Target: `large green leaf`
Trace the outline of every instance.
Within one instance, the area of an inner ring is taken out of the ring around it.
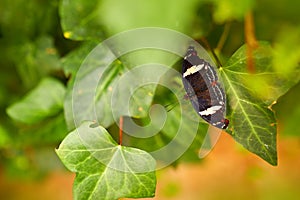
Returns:
[[[118,145],[111,137],[105,129],[90,122],[84,122],[81,126],[69,134],[60,145],[57,153],[62,161],[68,169],[77,174],[74,184],[74,199],[107,199],[109,200],[118,199],[122,197],[131,197],[135,198],[140,197],[150,197],[154,196],[156,183],[155,172],[155,160],[147,153],[141,150],[133,148]]]
[[[41,121],[46,118],[52,116],[56,115],[58,113],[62,110],[63,102],[65,94],[65,87],[58,80],[51,78],[45,78],[40,82],[38,86],[24,97],[21,101],[17,102],[10,106],[7,110],[8,115],[14,119],[21,122],[29,124],[35,123]]]
[[[265,42],[261,42],[258,48],[254,51],[253,55],[256,73],[251,75],[247,70],[246,59],[247,59],[246,46],[243,46],[238,50],[234,54],[229,60],[225,67],[220,69],[221,76],[222,76],[227,93],[229,108],[229,112],[230,124],[229,128],[233,137],[246,148],[250,151],[258,155],[272,165],[277,165],[276,136],[276,121],[274,113],[270,109],[271,104],[297,82],[299,78],[299,71],[295,71],[294,75],[295,79],[285,78],[277,72],[273,70],[272,65],[273,51],[269,44]]]
[[[65,113],[66,119],[69,129],[73,129],[84,120],[95,120],[104,127],[107,127],[114,123],[117,118],[122,115],[138,117],[136,118],[144,117],[148,114],[148,110],[151,104],[157,83],[160,77],[168,68],[157,65],[142,65],[138,67],[130,65],[123,65],[107,47],[102,43],[96,47],[87,55],[88,52],[83,52],[87,56],[79,68],[79,62],[75,63],[77,70],[71,70],[74,75],[72,82],[69,86],[65,100]],[[64,61],[65,66],[71,66],[73,62],[67,62],[74,56],[71,56]],[[79,55],[81,51],[86,51],[85,47],[77,52]],[[146,70],[150,73],[145,73]]]

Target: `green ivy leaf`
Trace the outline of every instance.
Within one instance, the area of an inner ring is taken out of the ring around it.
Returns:
[[[265,42],[261,42],[258,48],[254,51],[253,55],[256,72],[255,74],[248,74],[246,62],[247,55],[245,46],[241,47],[229,60],[225,67],[221,68],[220,72],[224,82],[225,87],[227,91],[227,95],[229,106],[229,111],[230,123],[229,130],[231,130],[233,138],[244,146],[248,150],[256,154],[268,162],[273,165],[277,165],[276,134],[276,121],[274,113],[269,108],[272,102],[285,93],[294,83],[292,83],[288,80],[282,79],[277,73],[272,70],[272,49],[269,44]],[[276,92],[268,96],[266,93],[266,98],[262,98],[261,94],[257,93],[257,85],[254,83],[261,80],[265,80],[266,82],[259,87]]]
[[[7,108],[7,112],[9,116],[15,120],[19,121],[24,123],[31,124],[41,121],[46,118],[52,116],[56,115],[58,113],[62,110],[63,102],[65,94],[65,87],[58,80],[51,78],[44,78],[38,85],[37,87],[30,92],[20,101],[14,104]]]
[[[145,81],[145,77],[150,78],[139,70],[136,75],[129,75],[126,77],[133,78],[123,81],[119,81],[123,74],[129,71],[128,66],[124,67],[122,63],[118,60],[115,57],[109,49],[100,45],[95,48],[91,54],[90,53],[77,71],[74,79],[68,89],[64,104],[66,120],[69,129],[73,129],[75,124],[79,124],[83,121],[88,120],[92,121],[96,120],[101,126],[108,127],[114,123],[115,121],[114,117],[118,118],[119,116],[124,115],[133,116],[138,118],[146,116],[148,109],[151,104],[156,86],[155,84],[151,84],[136,88],[136,84],[132,83],[136,81]],[[120,110],[120,113],[116,111],[117,116],[113,116],[112,103],[119,106],[114,106],[113,108]],[[127,96],[130,94],[131,98],[129,102],[123,100]],[[160,79],[155,74],[152,74],[152,78]],[[114,90],[117,96],[116,98],[112,98]],[[128,106],[130,113],[124,111]],[[76,83],[72,84],[74,80]]]
[[[63,30],[65,38],[77,40],[97,39],[98,40],[104,38],[102,26],[101,22],[98,16],[102,14],[99,9],[100,1],[95,1],[75,0],[69,1],[71,0],[62,0],[60,4],[59,11],[61,19],[61,23]]]
[[[66,137],[57,150],[57,154],[68,169],[77,174],[74,184],[74,199],[107,199],[111,200],[126,197],[138,198],[139,197],[153,197],[155,193],[156,180],[155,173],[155,160],[147,153],[141,150],[133,148],[118,145],[111,137],[109,133],[105,129],[90,122],[84,122],[81,126],[72,132]]]

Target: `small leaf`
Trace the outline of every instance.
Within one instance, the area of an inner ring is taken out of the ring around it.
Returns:
[[[229,130],[231,130],[233,138],[244,146],[248,150],[256,154],[268,162],[273,165],[277,165],[276,134],[276,121],[274,113],[267,107],[271,106],[265,102],[272,102],[286,91],[286,82],[281,82],[281,85],[275,85],[279,91],[275,96],[271,96],[266,100],[259,98],[251,86],[246,84],[251,75],[253,81],[257,78],[265,75],[270,76],[272,81],[276,82],[276,73],[272,71],[270,64],[272,61],[271,47],[266,43],[261,43],[258,49],[256,49],[253,56],[256,65],[256,74],[249,75],[247,72],[246,59],[247,56],[245,46],[241,47],[230,59],[225,67],[220,70],[227,93],[227,97],[229,105],[229,111],[230,123]],[[274,90],[274,85],[270,85],[267,89]]]
[[[31,124],[41,121],[46,118],[50,116],[54,116],[62,110],[63,101],[65,94],[65,89],[63,85],[58,81],[52,78],[46,78],[41,81],[37,87],[30,92],[20,101],[10,106],[7,110],[8,115],[15,120],[19,121],[24,123]]]
[[[150,197],[154,196],[156,183],[155,170],[155,160],[147,153],[141,150],[133,148],[121,146],[116,143],[105,129],[100,126],[94,126],[92,122],[84,122],[81,126],[72,132],[66,137],[57,150],[57,154],[68,169],[77,174],[74,184],[74,199],[106,199],[111,200],[126,197],[136,198],[141,197]]]

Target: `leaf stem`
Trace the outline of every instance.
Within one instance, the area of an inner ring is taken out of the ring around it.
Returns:
[[[255,36],[255,32],[254,25],[253,16],[251,11],[249,11],[245,16],[245,38],[247,46],[246,50],[247,58],[247,68],[249,73],[255,73],[255,65],[253,57],[253,51],[258,47],[258,43]]]
[[[119,121],[119,145],[122,145],[123,131],[123,116],[120,116]]]
[[[227,38],[228,37],[231,24],[230,22],[229,22],[225,24],[224,29],[220,38],[217,45],[216,50],[217,52],[221,52],[222,49]]]
[[[217,67],[219,68],[223,66],[222,65],[220,61],[215,53],[215,52],[211,46],[209,44],[206,38],[204,37],[201,38],[202,43],[205,43],[203,44],[207,47],[206,48],[210,50],[213,55],[214,58],[217,63]]]

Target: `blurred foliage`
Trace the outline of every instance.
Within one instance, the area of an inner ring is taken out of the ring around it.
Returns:
[[[221,1],[215,0],[210,0],[213,4],[214,8],[213,17],[215,22],[221,24],[230,21],[234,20],[241,21],[243,20],[245,13],[249,12],[252,9],[255,2],[254,0],[246,0],[242,1],[236,0],[225,0]]]
[[[250,0],[243,1],[233,0],[197,0],[187,1],[183,0],[151,1],[127,0],[99,0],[95,1],[73,0],[33,0],[29,1],[21,0],[0,0],[0,127],[0,157],[2,167],[11,175],[18,177],[38,177],[46,172],[61,166],[53,152],[55,148],[68,133],[65,118],[67,112],[62,106],[67,107],[64,92],[70,90],[77,70],[86,54],[100,41],[122,31],[145,26],[157,26],[176,30],[198,39],[205,36],[208,42],[217,51],[222,63],[226,63],[236,50],[240,48],[245,42],[244,17],[247,12],[252,11],[254,16],[255,33],[258,40],[268,41],[271,45],[272,50],[267,52],[271,54],[272,60],[267,60],[272,72],[276,72],[279,78],[250,78],[244,83],[266,100],[277,100],[277,104],[272,107],[278,120],[280,135],[300,137],[300,130],[298,126],[300,117],[299,88],[299,83],[284,94],[292,85],[298,82],[297,72],[299,68],[300,58],[300,32],[299,13],[300,1],[288,0],[264,0],[260,1]],[[160,138],[155,138],[151,141],[168,141],[172,135],[167,135]],[[280,93],[277,89],[279,86],[286,87]],[[45,167],[45,160],[54,162],[48,163],[50,167]],[[49,84],[45,84],[45,80],[51,80]],[[191,154],[186,154],[184,158],[189,158]],[[201,143],[202,138],[195,139]],[[69,126],[69,119],[66,117]]]
[[[1,134],[0,138],[1,150],[1,161],[2,165],[10,175],[16,177],[33,178],[38,177],[48,171],[61,166],[53,150],[57,144],[66,136],[67,131],[62,108],[65,88],[64,83],[66,79],[62,71],[61,56],[77,45],[77,43],[65,40],[62,35],[58,13],[58,1],[54,0],[50,1],[40,1],[36,0],[30,1],[19,0],[11,2],[11,1],[4,0],[0,2],[0,63],[1,67],[0,80],[0,108]],[[13,116],[19,121],[11,121],[7,116],[6,109],[11,106],[7,111]],[[44,167],[45,161],[41,157],[48,158],[47,160],[52,161],[51,167]]]

